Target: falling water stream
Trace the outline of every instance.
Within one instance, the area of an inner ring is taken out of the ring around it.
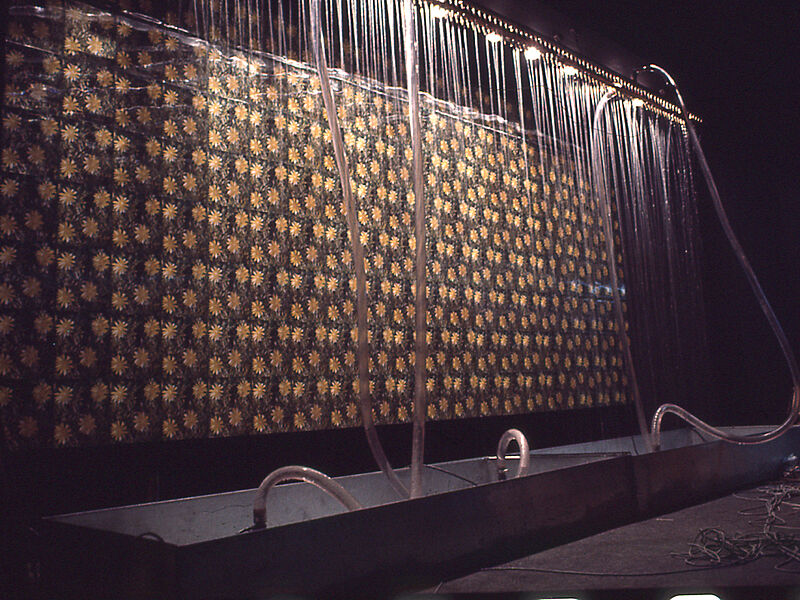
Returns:
[[[266,381],[245,408],[281,431],[288,413],[296,429],[378,423],[415,421],[416,494],[425,420],[628,406],[631,423],[643,423],[663,401],[682,403],[696,395],[705,359],[704,326],[698,272],[697,215],[685,127],[676,111],[570,55],[466,6],[397,0],[320,0],[317,13],[311,0],[191,0],[172,26],[128,9],[113,17],[118,28],[154,30],[131,86],[142,95],[176,87],[177,105],[154,105],[150,113],[187,119],[196,110],[202,134],[191,170],[212,201],[215,217],[192,225],[215,248],[235,254],[240,243],[264,246],[241,263],[261,278],[247,299],[270,309],[239,331],[260,330],[252,374]],[[157,40],[172,38],[195,68],[191,83],[181,84]],[[618,284],[612,283],[605,228],[613,232]],[[203,375],[213,385],[226,371],[212,356]],[[239,367],[231,367],[230,383],[251,399]],[[64,12],[43,7],[34,18],[64,20]],[[76,21],[91,29],[95,13],[75,9]],[[316,53],[311,18],[317,14],[323,53]],[[594,119],[601,100],[612,91],[615,96]],[[635,366],[640,393],[632,393],[631,368]],[[232,243],[227,211],[241,238]],[[625,358],[623,334],[630,338],[632,360]],[[606,200],[614,208],[606,224]],[[198,315],[186,308],[187,324]],[[239,227],[249,220],[262,229]],[[207,285],[210,296],[223,284]]]
[[[445,350],[454,339],[472,344],[469,327],[483,310],[511,315],[510,306],[525,307],[525,323],[504,323],[530,329],[536,342],[524,346],[516,336],[487,331],[484,347],[501,349],[530,371],[561,372],[561,390],[580,389],[585,381],[564,381],[573,364],[595,372],[600,386],[620,377],[623,390],[628,384],[614,311],[600,194],[612,201],[618,287],[641,387],[639,423],[666,399],[685,401],[695,392],[705,350],[702,301],[697,270],[697,220],[690,164],[681,120],[619,92],[595,124],[593,117],[600,100],[612,87],[589,72],[536,45],[528,46],[445,5],[419,3],[414,8],[421,104],[409,113],[408,40],[404,36],[404,3],[399,0],[323,0],[320,7],[323,37],[333,83],[366,254],[369,310],[388,310],[373,294],[385,282],[375,275],[372,240],[380,240],[404,213],[393,208],[407,200],[393,193],[398,179],[414,181],[413,158],[409,135],[417,119],[421,124],[424,200],[427,236],[425,269],[436,280],[447,263],[460,256],[461,284],[456,289],[428,287],[428,356],[425,366],[430,416],[454,410],[450,403],[464,388],[453,389],[452,381],[463,375],[458,385],[470,389],[470,367],[481,370],[479,359],[455,369]],[[236,15],[250,14],[250,19],[232,17],[230,4],[195,2],[200,20],[233,46],[243,45],[312,63],[308,3],[235,3]],[[580,394],[530,392],[537,400],[495,399],[534,409],[539,401],[553,408],[578,406]],[[414,302],[413,252],[405,254],[405,308]],[[369,363],[384,362],[385,345],[397,342],[370,334]],[[464,277],[465,265],[480,278],[495,278],[490,290],[471,289]],[[369,154],[364,135],[378,124],[380,158]],[[402,317],[405,344],[413,343],[410,308]],[[456,306],[473,303],[477,312],[461,321]],[[470,221],[483,223],[471,241],[463,227]],[[380,171],[376,159],[387,166],[389,181],[369,179]],[[440,325],[442,313],[455,315],[453,332]],[[481,237],[499,241],[498,250],[481,247]],[[460,215],[455,232],[448,222],[453,212]],[[404,243],[413,251],[414,235],[408,232]],[[464,155],[485,168],[464,165]],[[600,393],[600,403],[619,400]],[[243,29],[230,24],[241,22],[257,24]],[[496,377],[498,391],[504,388],[503,376]],[[347,92],[347,82],[355,83],[356,93]],[[393,215],[387,224],[380,208]],[[602,171],[602,185],[592,174]]]

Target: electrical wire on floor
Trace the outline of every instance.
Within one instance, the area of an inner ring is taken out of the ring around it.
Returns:
[[[687,565],[702,566],[718,566],[739,565],[755,561],[764,557],[776,557],[785,559],[774,566],[776,570],[800,574],[800,534],[787,533],[779,530],[800,529],[798,526],[787,525],[787,519],[779,514],[784,506],[792,512],[788,516],[796,516],[800,510],[800,505],[790,500],[800,497],[800,482],[796,468],[791,476],[779,482],[757,488],[752,495],[735,494],[734,497],[747,501],[760,503],[757,506],[739,511],[739,515],[760,517],[757,523],[749,520],[748,525],[760,527],[760,531],[753,533],[739,533],[729,534],[720,528],[704,528],[699,531],[693,542],[689,544],[689,553],[674,555],[683,559]]]
[[[686,568],[646,572],[584,571],[580,570],[507,565],[483,568],[481,572],[505,571],[510,572],[525,572],[592,577],[657,577],[734,567],[749,563],[764,557],[779,557],[784,559],[773,566],[777,571],[800,574],[800,534],[781,533],[778,529],[800,529],[800,519],[797,526],[787,525],[787,519],[779,515],[782,508],[787,507],[792,511],[790,516],[800,515],[800,503],[790,501],[800,498],[800,470],[796,466],[791,475],[776,483],[760,487],[754,490],[755,495],[732,494],[736,498],[747,501],[758,502],[759,506],[740,510],[739,515],[761,517],[758,522],[748,521],[748,525],[755,525],[761,528],[760,532],[730,534],[719,528],[710,527],[701,529],[689,546],[689,551],[685,553],[672,553],[671,557],[683,559]]]

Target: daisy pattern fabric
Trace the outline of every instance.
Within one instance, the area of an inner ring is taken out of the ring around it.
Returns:
[[[228,50],[159,23],[118,18],[72,1],[12,12],[6,42],[0,185],[0,417],[5,447],[60,446],[255,434],[358,426],[354,275],[338,175],[316,75],[311,65],[284,57]],[[465,121],[427,97],[422,108],[427,218],[428,336],[427,385],[431,420],[582,408],[627,402],[609,287],[584,282],[609,282],[600,212],[573,176],[567,159],[479,121]],[[369,311],[370,389],[378,423],[406,422],[410,418],[414,365],[414,238],[410,140],[405,100],[356,77],[337,76],[335,91],[366,254]]]

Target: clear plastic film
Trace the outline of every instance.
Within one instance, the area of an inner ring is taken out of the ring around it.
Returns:
[[[419,110],[410,110],[401,2],[322,0],[320,17],[331,90],[347,160],[364,269],[362,279],[342,198],[343,183],[313,50],[309,2],[196,2],[177,12],[172,5],[135,1],[105,12],[86,4],[12,5],[9,13],[0,182],[0,335],[0,414],[9,447],[78,445],[263,434],[411,421],[415,389],[423,382],[428,420],[623,406],[630,403],[614,310],[615,286],[629,323],[639,312],[627,286],[644,279],[656,291],[692,275],[688,266],[649,272],[645,257],[657,249],[646,241],[655,230],[676,228],[664,215],[650,219],[660,155],[668,154],[677,205],[694,205],[680,144],[662,144],[673,122],[654,112],[643,132],[659,143],[610,146],[618,157],[607,166],[635,192],[615,196],[627,215],[611,226],[630,245],[616,286],[611,283],[603,215],[593,193],[590,144],[593,110],[606,88],[596,76],[542,47],[536,52],[452,6],[414,4],[419,70]],[[416,194],[411,112],[418,113],[424,190]],[[418,292],[427,296],[424,362],[416,354]],[[424,201],[425,273],[417,269],[416,207]],[[692,240],[692,228],[685,238],[664,234],[679,256]],[[673,323],[655,319],[646,334],[657,340]],[[366,373],[359,336],[367,336]]]

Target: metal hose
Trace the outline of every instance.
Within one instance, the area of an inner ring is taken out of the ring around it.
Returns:
[[[650,448],[652,442],[648,432],[647,423],[641,399],[640,390],[625,322],[622,310],[622,304],[617,274],[616,252],[615,248],[612,225],[612,211],[605,184],[605,173],[601,164],[599,140],[599,120],[606,105],[615,98],[619,98],[617,91],[612,89],[605,93],[596,107],[591,132],[591,147],[593,176],[601,206],[613,297],[616,326],[623,352],[624,359],[629,381],[629,388],[633,398],[638,425],[643,438]]]
[[[506,479],[506,474],[508,470],[506,462],[506,453],[509,445],[513,440],[517,443],[520,453],[520,459],[517,471],[514,477],[521,477],[527,474],[530,458],[530,451],[528,442],[523,433],[516,429],[509,429],[503,433],[498,443],[497,452],[498,478],[502,480]]]
[[[340,502],[350,511],[362,508],[361,504],[344,488],[334,480],[319,471],[308,467],[298,466],[284,466],[270,473],[262,482],[257,491],[253,506],[253,518],[254,524],[252,529],[258,529],[266,527],[267,518],[266,509],[267,495],[274,486],[285,481],[303,481],[313,485],[324,491]]]
[[[657,409],[652,420],[652,436],[656,449],[659,445],[662,420],[666,414],[671,413],[682,419],[698,430],[720,440],[740,444],[757,444],[767,442],[780,436],[794,425],[800,412],[800,370],[789,342],[738,240],[733,231],[722,203],[716,184],[681,94],[674,80],[669,73],[657,65],[651,64],[638,69],[636,73],[647,71],[659,74],[673,90],[681,108],[688,137],[694,148],[710,194],[714,208],[728,240],[767,319],[781,347],[789,368],[793,384],[793,393],[789,413],[784,422],[774,429],[760,434],[750,436],[738,435],[725,432],[706,423],[679,406],[672,404],[664,404]]]
[[[310,0],[310,18],[313,52],[320,81],[323,100],[331,135],[335,158],[342,186],[343,200],[349,232],[356,278],[358,387],[359,405],[364,429],[371,452],[380,469],[387,477],[391,485],[400,496],[407,497],[408,491],[399,479],[389,463],[375,429],[370,398],[369,373],[369,359],[366,288],[366,278],[363,247],[360,238],[360,230],[350,182],[349,170],[337,116],[336,107],[329,80],[321,27],[320,0]]]

